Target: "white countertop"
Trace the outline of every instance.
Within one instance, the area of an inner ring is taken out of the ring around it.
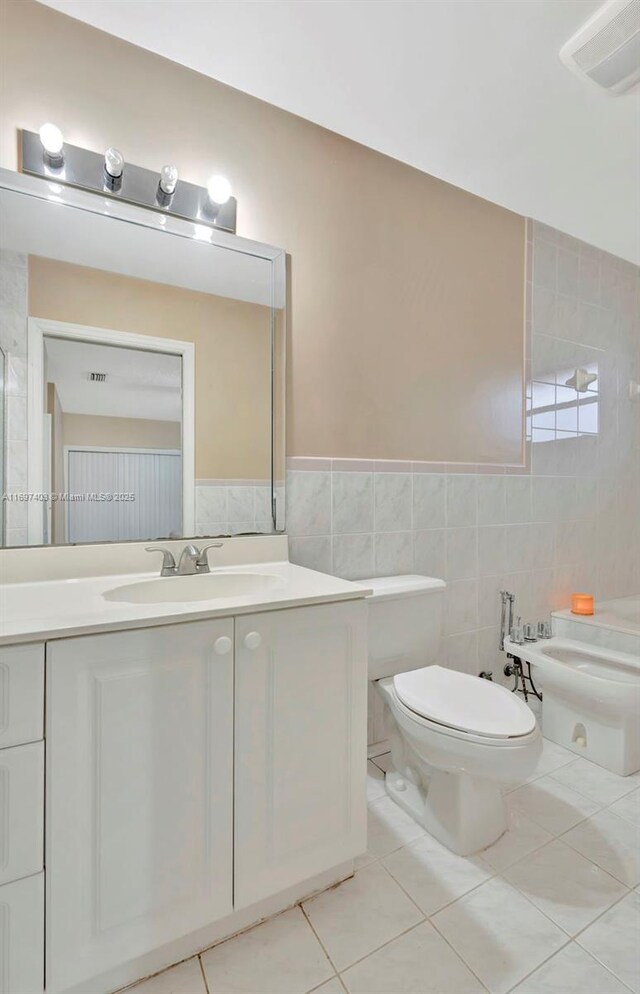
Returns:
[[[158,572],[128,573],[114,575],[5,584],[0,586],[0,645],[55,639],[78,635],[235,615],[336,601],[362,598],[371,592],[366,587],[294,565],[286,561],[276,561],[213,569],[210,573],[258,573],[277,577],[281,582],[276,588],[265,592],[202,601],[135,604],[105,599],[103,595],[116,587],[158,578]]]

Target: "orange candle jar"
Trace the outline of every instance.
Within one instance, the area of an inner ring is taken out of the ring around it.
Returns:
[[[594,599],[592,595],[581,593],[576,593],[572,595],[571,602],[572,603],[571,612],[577,615],[589,616],[594,614]]]

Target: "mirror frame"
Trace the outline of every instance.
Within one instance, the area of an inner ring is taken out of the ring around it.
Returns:
[[[0,189],[100,215],[108,215],[118,220],[152,229],[164,234],[207,242],[212,246],[262,259],[271,264],[271,305],[270,328],[271,378],[271,513],[274,534],[285,533],[285,452],[286,397],[284,385],[286,381],[287,298],[287,267],[285,250],[152,210],[108,198],[102,198],[99,194],[57,184],[44,179],[0,168]],[[71,546],[139,543],[142,539],[129,539],[121,542],[65,543],[59,546],[34,543],[10,548],[63,548]],[[276,304],[283,313],[282,331],[284,340],[280,349],[276,351]],[[29,531],[33,534],[31,523],[40,512],[39,503],[29,502]],[[27,408],[36,386],[28,368],[27,389]],[[278,452],[282,459],[281,478],[276,477],[278,469],[276,462]],[[34,491],[31,473],[28,469],[27,492]],[[219,536],[193,536],[185,533],[184,540]]]

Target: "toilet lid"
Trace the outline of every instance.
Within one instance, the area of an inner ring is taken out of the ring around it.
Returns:
[[[508,689],[492,682],[434,665],[412,671],[398,674],[393,677],[394,688],[399,700],[407,707],[422,717],[458,730],[495,738],[508,738],[528,735],[536,726],[535,717],[527,705]]]

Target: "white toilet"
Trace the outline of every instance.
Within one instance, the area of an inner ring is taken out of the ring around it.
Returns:
[[[391,745],[393,768],[385,775],[387,794],[452,851],[466,856],[495,842],[508,826],[502,791],[531,775],[542,748],[542,735],[532,712],[518,696],[498,684],[436,665],[442,648],[446,584],[442,580],[418,576],[373,578],[361,582],[374,590],[369,599],[369,673],[385,703],[385,725]]]

